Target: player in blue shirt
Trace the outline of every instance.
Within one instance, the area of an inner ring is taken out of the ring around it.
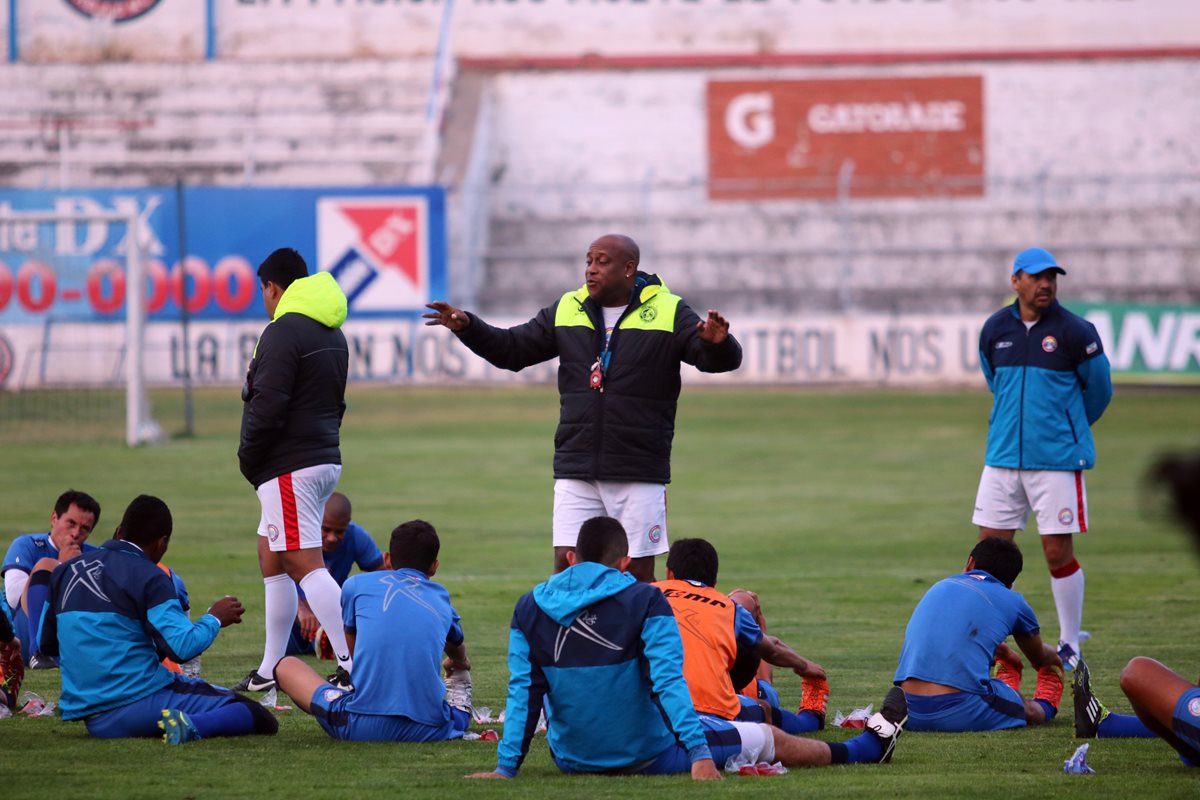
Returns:
[[[37,567],[29,582],[49,585],[50,602],[37,633],[42,652],[61,657],[62,681],[61,709],[63,720],[83,719],[90,735],[99,738],[143,737],[161,734],[173,745],[206,737],[276,733],[278,726],[273,716],[260,705],[224,688],[171,673],[160,662],[163,657],[187,662],[209,647],[222,627],[240,622],[244,609],[236,598],[224,596],[193,624],[183,611],[171,578],[156,565],[169,546],[173,525],[172,515],[163,500],[141,494],[129,504],[112,540],[49,571]]]
[[[684,651],[673,609],[658,587],[639,582],[624,570],[630,565],[628,537],[619,520],[596,516],[582,524],[575,548],[567,552],[568,567],[518,600],[511,624],[508,655],[509,677],[504,733],[498,748],[495,771],[472,774],[472,778],[513,778],[523,763],[542,710],[546,710],[550,755],[561,772],[625,775],[691,773],[694,780],[720,780],[717,766],[736,756],[750,763],[779,761],[788,766],[818,766],[839,763],[889,760],[904,721],[903,693],[893,686],[881,712],[871,717],[863,734],[845,743],[827,743],[790,735],[763,723],[733,721],[696,713],[683,672]]]
[[[1024,598],[1010,587],[1022,570],[1023,558],[1013,540],[991,536],[977,543],[968,559],[964,573],[941,580],[928,590],[911,615],[894,681],[905,691],[909,709],[908,730],[950,732],[1002,730],[1050,721],[1056,715],[1062,692],[1062,662],[1056,650],[1041,641],[1038,619]],[[990,668],[999,649],[1010,661],[1015,655],[1003,644],[1010,634],[1038,672],[1034,699],[1024,700],[1020,694],[1019,657],[996,678],[990,678]]]
[[[275,682],[334,739],[359,741],[439,741],[460,738],[470,723],[470,700],[464,696],[452,697],[456,706],[446,703],[446,686],[439,675],[443,660],[451,673],[464,673],[470,669],[460,619],[445,588],[429,579],[437,572],[440,541],[433,526],[419,519],[399,525],[392,533],[383,571],[355,575],[344,584],[342,597],[343,619],[354,662],[354,688],[348,691],[325,680],[300,659],[290,656],[281,660],[275,670]]]
[[[322,554],[326,568],[339,586],[343,586],[355,565],[364,573],[384,568],[384,556],[369,533],[351,520],[352,508],[350,501],[344,494],[334,492],[326,503],[322,523]],[[298,612],[286,650],[287,655],[314,654],[315,642],[321,645],[318,656],[331,661],[334,656],[327,637],[321,636],[318,643],[319,622],[309,606],[302,590],[297,585],[298,599]]]
[[[29,662],[34,651],[29,622],[29,607],[39,608],[45,598],[35,593],[34,602],[28,602],[25,592],[31,573],[42,558],[64,561],[82,552],[97,549],[85,543],[100,518],[101,511],[99,503],[89,495],[72,489],[59,495],[50,518],[50,530],[45,533],[26,534],[17,537],[9,547],[0,569],[4,576],[6,612],[12,621],[15,634],[21,641],[21,651],[24,661]]]

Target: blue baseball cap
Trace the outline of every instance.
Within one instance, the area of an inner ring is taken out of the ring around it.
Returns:
[[[1057,264],[1053,256],[1048,250],[1038,247],[1024,249],[1016,258],[1013,265],[1013,274],[1023,271],[1031,275],[1037,274],[1047,269],[1055,269],[1059,274],[1066,275],[1066,271]]]

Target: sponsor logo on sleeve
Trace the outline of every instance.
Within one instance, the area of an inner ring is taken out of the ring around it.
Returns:
[[[1085,349],[1086,354],[1090,355],[1095,353],[1099,350],[1099,346],[1097,342],[1090,342]]]

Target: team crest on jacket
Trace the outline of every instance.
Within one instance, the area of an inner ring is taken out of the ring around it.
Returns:
[[[1053,336],[1048,335],[1042,340],[1041,345],[1043,350],[1048,353],[1052,353],[1056,351],[1058,347],[1057,339]]]
[[[639,314],[642,321],[648,323],[654,320],[657,316],[657,312],[655,308],[651,306],[647,306],[642,308]]]

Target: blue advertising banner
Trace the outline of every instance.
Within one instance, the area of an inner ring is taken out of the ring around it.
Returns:
[[[441,187],[187,188],[164,187],[120,190],[0,191],[0,326],[58,322],[104,322],[124,319],[125,269],[131,248],[126,223],[86,216],[120,213],[138,216],[149,321],[179,320],[182,303],[195,320],[265,319],[255,268],[276,247],[295,247],[313,270],[331,272],[348,296],[351,319],[409,317],[421,310],[427,301],[447,295],[445,194]],[[73,221],[12,221],[22,211],[82,215]],[[186,236],[186,258],[180,258],[180,219]]]

